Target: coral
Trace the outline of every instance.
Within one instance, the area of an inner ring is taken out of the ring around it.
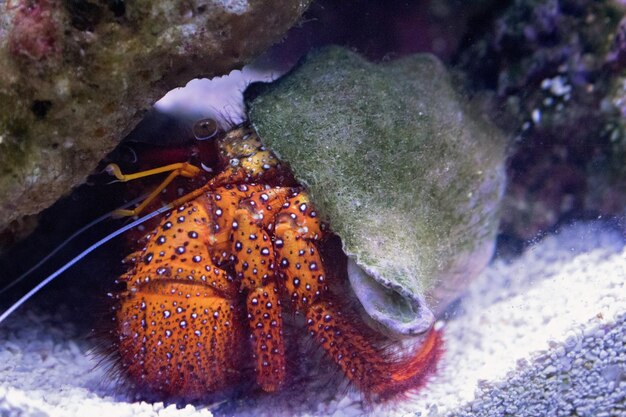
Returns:
[[[137,123],[148,108],[169,90],[183,85],[195,77],[221,75],[241,66],[278,39],[297,21],[309,2],[292,0],[210,1],[117,1],[105,2],[45,0],[20,0],[0,3],[0,228],[25,215],[37,213],[84,180],[100,160]]]
[[[513,1],[497,14],[483,33],[473,36],[478,39],[468,48],[461,51],[457,60],[458,68],[464,70],[470,90],[492,93],[494,113],[500,126],[518,137],[508,166],[510,181],[503,211],[503,232],[520,239],[529,239],[570,217],[622,215],[626,199],[626,176],[623,169],[624,118],[621,109],[624,95],[622,84],[624,65],[624,23],[620,23],[625,9],[615,1],[559,0]]]
[[[327,48],[309,55],[300,67],[268,87],[251,88],[249,93],[250,119],[265,143],[291,166],[298,180],[307,186],[322,215],[341,238],[346,252],[355,261],[350,264],[352,286],[369,314],[393,332],[405,334],[418,333],[428,328],[433,320],[432,309],[439,313],[488,262],[491,256],[498,223],[498,206],[505,182],[504,167],[505,140],[498,130],[473,112],[454,90],[442,64],[431,55],[418,55],[379,65],[368,62],[358,55],[342,48]]]

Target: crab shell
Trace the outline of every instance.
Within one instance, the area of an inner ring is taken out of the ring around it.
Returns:
[[[298,68],[272,84],[255,86],[247,91],[250,120],[264,142],[284,161],[289,163],[298,180],[307,187],[321,214],[342,239],[344,250],[349,257],[349,275],[352,288],[369,316],[389,333],[401,335],[424,333],[452,301],[457,298],[486,265],[492,256],[499,217],[499,207],[505,184],[505,137],[455,92],[444,65],[431,55],[414,55],[390,63],[372,64],[353,52],[332,46],[310,54]]]

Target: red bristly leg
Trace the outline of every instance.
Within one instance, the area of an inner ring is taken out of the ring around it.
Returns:
[[[432,331],[422,345],[419,351],[405,357],[398,357],[377,344],[377,339],[373,333],[352,317],[348,318],[340,311],[344,310],[324,299],[327,291],[325,271],[321,259],[314,242],[320,238],[321,232],[315,212],[306,194],[291,196],[276,220],[274,245],[280,270],[285,278],[284,284],[296,309],[305,314],[310,333],[323,348],[331,359],[337,363],[349,379],[363,391],[368,400],[385,400],[414,388],[419,387],[433,370],[440,353],[440,335]]]
[[[439,332],[431,330],[417,351],[400,357],[373,344],[363,331],[356,327],[354,318],[346,318],[332,303],[322,301],[311,306],[306,312],[307,322],[310,333],[341,368],[348,378],[360,388],[368,401],[384,401],[411,390],[417,389],[425,383],[427,377],[434,371],[441,352],[441,341]]]

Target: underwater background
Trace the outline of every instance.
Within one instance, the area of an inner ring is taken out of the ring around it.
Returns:
[[[193,123],[208,116],[234,125],[248,118],[267,144],[289,163],[299,181],[307,186],[347,252],[352,291],[375,326],[392,335],[418,333],[433,324],[443,332],[444,353],[425,386],[403,398],[370,409],[358,392],[337,381],[332,365],[302,360],[303,375],[297,389],[271,397],[249,396],[212,404],[179,405],[138,400],[103,361],[92,333],[107,316],[106,299],[133,237],[118,237],[69,270],[0,325],[0,415],[257,415],[528,416],[545,415],[626,416],[626,252],[626,132],[625,128],[626,3],[617,0],[403,1],[238,1],[95,2],[85,1],[0,1],[0,245],[0,284],[7,286],[82,226],[147,190],[115,183],[102,171],[108,162],[120,163],[132,171],[168,160],[171,151],[195,142]],[[71,242],[43,267],[0,294],[3,311],[54,270],[125,221],[106,220]]]

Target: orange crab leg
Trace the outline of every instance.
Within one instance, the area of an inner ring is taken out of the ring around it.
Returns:
[[[355,328],[351,321],[344,318],[339,309],[335,309],[332,303],[320,299],[327,290],[325,273],[321,258],[313,242],[316,237],[315,218],[307,214],[308,207],[302,206],[303,202],[299,201],[294,207],[303,209],[297,216],[294,212],[280,214],[275,230],[276,236],[275,244],[280,270],[285,279],[284,285],[291,297],[292,302],[298,311],[304,313],[310,334],[314,337],[330,358],[338,364],[348,378],[362,389],[371,387],[375,380],[389,380],[391,376],[391,368],[380,351],[364,335],[360,329]]]
[[[293,194],[284,205],[282,211],[276,218],[275,234],[276,238],[274,245],[276,251],[279,270],[286,279],[284,285],[297,309],[304,311],[327,290],[326,279],[321,258],[313,241],[319,239],[321,233],[316,213],[309,201],[307,196],[303,194]]]
[[[162,173],[176,171],[179,175],[190,178],[200,173],[200,169],[197,167],[189,163],[176,163],[131,174],[123,174],[121,170],[117,164],[111,163],[105,169],[106,172],[116,177],[119,181],[126,182],[137,179]]]
[[[427,377],[433,373],[441,353],[441,333],[432,329],[421,342],[417,350],[401,357],[388,351],[371,341],[371,331],[361,326],[357,327],[358,320],[346,317],[332,302],[318,302],[306,311],[307,324],[310,333],[324,349],[330,358],[338,364],[349,380],[359,387],[368,400],[386,400],[409,390],[417,388],[424,384]]]
[[[176,177],[181,176],[189,178],[196,176],[202,171],[199,168],[189,163],[176,163],[165,166],[131,174],[123,174],[121,170],[117,164],[110,164],[104,169],[110,174],[116,177],[119,181],[126,182],[166,172],[170,172],[166,179],[162,181],[160,185],[151,192],[146,199],[133,210],[120,209],[114,212],[114,216],[119,217],[126,217],[135,216],[142,212]],[[198,195],[185,195],[171,204],[180,204],[183,202],[189,201]]]
[[[211,202],[207,196],[202,196],[180,207],[166,215],[159,226],[145,238],[145,247],[140,251],[133,253],[130,262],[136,266],[120,278],[134,277],[140,281],[150,276],[152,280],[171,279],[195,281],[211,287],[227,298],[234,298],[239,293],[233,283],[233,278],[225,271],[214,264],[211,258],[206,236],[212,233],[210,214]]]
[[[253,216],[253,212],[244,207],[237,209],[235,216],[236,226],[233,227],[232,238],[233,252],[236,256],[235,267],[242,288],[248,290],[247,299],[247,310],[253,348],[253,353],[257,382],[265,392],[272,392],[281,387],[285,380],[285,351],[282,330],[282,317],[280,301],[274,275],[274,255],[270,238],[268,234]]]
[[[253,347],[253,358],[255,362],[256,379],[259,386],[266,392],[273,392],[279,389],[285,382],[285,353],[282,329],[282,316],[277,287],[274,281],[261,288],[256,288],[248,293],[247,300],[247,309]]]

